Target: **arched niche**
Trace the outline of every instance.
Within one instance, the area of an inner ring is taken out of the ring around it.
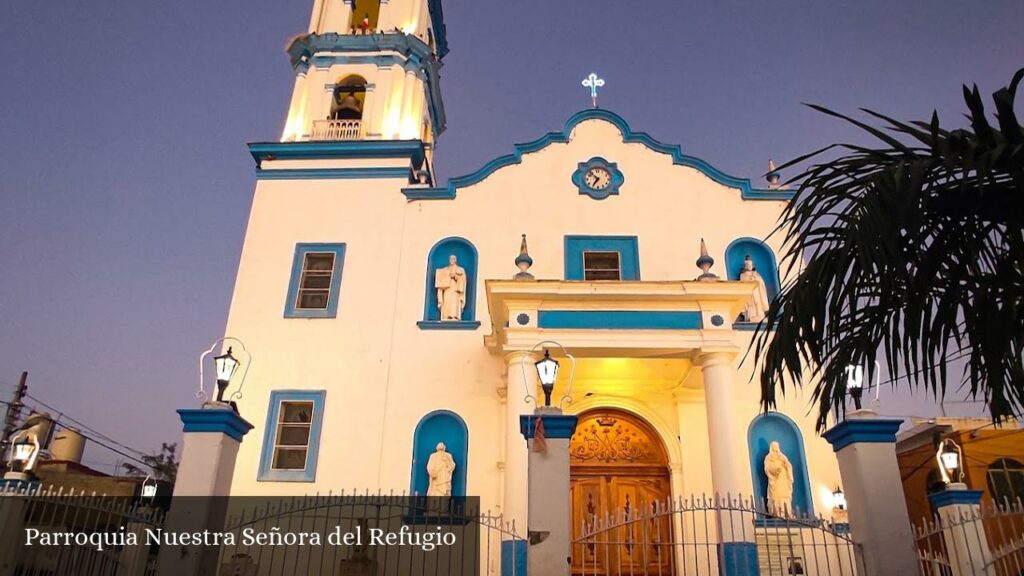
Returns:
[[[438,443],[444,443],[447,451],[452,455],[456,465],[452,478],[452,496],[466,496],[468,457],[468,429],[463,419],[454,412],[447,410],[438,410],[429,413],[422,418],[415,428],[413,442],[413,453],[410,492],[421,496],[426,494],[429,483],[426,467],[431,454],[435,451]]]
[[[476,289],[478,253],[474,245],[466,239],[459,237],[448,237],[436,243],[431,249],[428,255],[425,288],[425,303],[422,327],[426,324],[437,323],[441,325],[451,325],[453,328],[476,324],[475,312],[476,306]],[[456,257],[458,265],[465,270],[466,276],[465,306],[463,309],[461,322],[440,322],[440,311],[438,307],[437,291],[435,287],[435,276],[436,270],[449,266],[449,260],[452,255]]]
[[[748,429],[748,444],[755,499],[758,503],[766,502],[768,479],[764,469],[764,460],[769,451],[771,441],[779,442],[780,451],[786,455],[792,465],[794,481],[793,490],[793,510],[802,515],[813,515],[813,499],[810,485],[805,452],[801,433],[796,425],[789,417],[777,412],[758,415],[751,423]]]
[[[329,118],[336,120],[361,120],[366,102],[366,90],[367,84],[366,79],[358,75],[349,75],[338,79],[335,85]]]
[[[769,302],[779,294],[780,284],[777,264],[773,251],[761,240],[747,237],[734,240],[726,249],[727,278],[734,281],[739,279],[740,272],[743,268],[746,255],[750,255],[755,268],[764,280]]]

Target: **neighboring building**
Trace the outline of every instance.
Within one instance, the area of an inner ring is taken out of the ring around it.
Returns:
[[[911,418],[912,427],[901,432],[897,438],[897,454],[909,513],[913,524],[920,524],[923,519],[930,519],[935,515],[927,495],[944,488],[936,458],[938,444],[944,438],[950,438],[962,448],[964,465],[964,482],[970,489],[983,491],[983,504],[1024,502],[1024,442],[1017,422],[1010,422],[996,429],[989,418]]]
[[[781,285],[778,269],[779,237],[768,238],[791,194],[772,185],[762,190],[629,126],[621,116],[598,107],[572,114],[564,125],[487,163],[474,173],[442,183],[434,181],[432,143],[446,126],[438,73],[447,45],[440,0],[367,1],[373,34],[359,33],[363,14],[353,14],[349,2],[315,0],[309,31],[287,49],[297,78],[281,141],[253,143],[257,182],[225,334],[243,341],[253,360],[237,402],[241,415],[257,426],[239,450],[231,491],[243,495],[288,495],[365,488],[426,493],[426,461],[440,441],[454,457],[453,493],[481,496],[484,507],[526,526],[528,456],[518,419],[536,407],[523,397],[540,396],[533,364],[547,348],[562,365],[553,400],[581,418],[571,447],[574,519],[588,509],[614,511],[634,503],[715,492],[766,497],[764,459],[775,440],[794,468],[793,506],[830,517],[832,492],[840,482],[834,451],[815,432],[806,394],[789,388],[776,413],[760,414],[753,357],[741,363],[753,335],[753,321]],[[700,263],[722,278],[716,281],[696,266],[703,239],[711,256]],[[561,402],[573,373],[572,403]]]

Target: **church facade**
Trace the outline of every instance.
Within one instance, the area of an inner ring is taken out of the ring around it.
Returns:
[[[772,414],[760,413],[755,359],[747,355],[754,327],[780,286],[777,237],[769,237],[791,193],[726,174],[676,146],[657,141],[612,111],[590,107],[465,176],[436,182],[432,144],[446,126],[439,71],[448,47],[440,0],[314,1],[310,28],[287,49],[296,75],[294,91],[280,140],[250,144],[257,181],[226,331],[251,352],[237,408],[255,427],[238,452],[231,492],[241,495],[299,495],[351,489],[480,496],[483,506],[527,526],[527,449],[518,418],[544,403],[534,364],[547,353],[561,364],[551,403],[580,418],[570,445],[573,515],[663,499],[715,493],[770,498],[768,474],[789,473],[788,506],[828,517],[840,474],[830,445],[816,435],[805,395],[791,391]],[[432,484],[427,463],[443,443],[444,481]]]

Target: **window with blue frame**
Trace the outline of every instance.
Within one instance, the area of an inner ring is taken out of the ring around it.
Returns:
[[[636,236],[565,236],[565,279],[594,281],[609,280],[639,280],[638,240]]]
[[[284,315],[289,318],[336,318],[345,252],[345,243],[301,243],[296,245]]]
[[[277,481],[310,482],[315,480],[320,435],[323,419],[325,399],[325,391],[278,390],[271,393],[258,477],[258,481]]]
[[[480,322],[475,319],[478,255],[475,246],[468,240],[458,237],[448,237],[437,242],[428,253],[427,262],[423,319],[416,324],[422,329],[463,330],[474,330],[480,326]],[[446,304],[448,314],[456,307],[461,317],[457,319],[449,318],[441,320],[442,302]],[[464,278],[456,280],[457,276],[449,276],[447,271],[461,269]],[[446,281],[443,285],[439,284],[442,280]]]

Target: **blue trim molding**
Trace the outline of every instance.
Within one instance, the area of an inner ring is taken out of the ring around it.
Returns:
[[[481,321],[448,321],[444,322],[435,320],[425,321],[420,320],[416,323],[419,328],[423,330],[476,330],[481,326]]]
[[[578,421],[578,417],[574,415],[565,415],[551,414],[535,415],[520,415],[520,431],[526,440],[535,438],[536,428],[536,421],[538,417],[542,419],[544,427],[544,434],[545,438],[568,439],[574,434]]]
[[[528,576],[528,553],[527,542],[524,538],[515,540],[501,540],[501,576]]]
[[[177,412],[183,424],[183,432],[188,433],[217,432],[222,433],[241,443],[243,437],[254,427],[233,410],[229,409],[203,409],[179,409]]]
[[[612,195],[618,195],[620,187],[624,182],[624,176],[615,163],[609,162],[601,157],[593,157],[587,161],[579,163],[571,178],[572,182],[577,186],[580,195],[586,195],[596,200],[602,200]],[[611,176],[611,181],[608,186],[602,189],[593,188],[586,183],[585,176],[593,168],[605,169]]]
[[[323,68],[355,61],[376,59],[381,65],[401,65],[407,70],[414,70],[426,82],[428,107],[435,137],[441,134],[446,126],[446,115],[440,89],[440,76],[441,58],[448,51],[443,19],[435,20],[435,13],[441,15],[439,0],[431,0],[431,18],[434,23],[433,33],[439,56],[435,57],[428,45],[415,36],[398,32],[394,33],[357,35],[331,33],[302,35],[296,38],[287,49],[293,68],[298,69],[310,61],[318,68]],[[365,56],[358,56],[351,53],[365,53]]]
[[[836,452],[852,444],[863,443],[896,443],[896,434],[903,422],[902,420],[886,419],[873,419],[847,419],[823,433],[824,439],[828,441]]]
[[[565,280],[584,280],[584,252],[618,252],[620,259],[620,280],[640,280],[640,271],[638,249],[638,240],[636,236],[597,236],[567,235],[564,240]]]
[[[410,495],[425,496],[429,483],[426,468],[430,456],[436,449],[438,443],[443,442],[455,461],[456,467],[452,476],[452,497],[463,497],[467,495],[469,430],[465,422],[456,412],[448,410],[435,410],[423,416],[418,423],[414,431],[410,484]]]
[[[720,562],[723,576],[758,576],[760,572],[759,568],[758,549],[755,542],[724,542],[719,545]]]
[[[983,493],[981,490],[956,490],[947,488],[947,489],[929,494],[928,498],[932,506],[936,509],[952,505],[976,505],[980,504]]]
[[[337,316],[338,301],[340,297],[340,287],[346,248],[345,243],[298,243],[295,248],[284,313],[284,318],[333,318]],[[324,309],[298,309],[297,301],[305,258],[307,253],[333,253],[335,258],[328,298],[328,306]]]
[[[479,183],[500,168],[520,163],[523,155],[539,151],[553,143],[568,143],[573,129],[582,122],[595,119],[607,121],[619,129],[625,143],[639,143],[654,151],[671,156],[673,164],[694,168],[717,183],[739,190],[743,200],[770,200],[787,201],[794,197],[795,191],[787,190],[753,188],[749,180],[728,175],[699,158],[683,154],[679,146],[662,143],[643,132],[634,132],[622,117],[612,112],[604,109],[585,109],[568,118],[561,132],[550,132],[538,139],[527,143],[514,145],[512,153],[493,159],[475,172],[450,179],[445,187],[433,188],[429,194],[417,188],[419,199],[455,199],[457,190]],[[411,189],[402,190],[408,196]]]
[[[362,167],[360,168],[342,168],[320,169],[310,168],[288,169],[275,169],[267,170],[257,168],[256,173],[257,180],[297,180],[310,179],[321,180],[344,179],[374,179],[378,178],[401,179],[408,183],[412,176],[412,171],[406,167]]]
[[[652,310],[630,311],[559,310],[539,310],[538,315],[538,327],[544,329],[599,329],[622,330],[694,330],[702,328],[702,319],[699,311],[656,311]]]
[[[423,164],[425,157],[424,143],[420,140],[354,140],[352,141],[308,141],[286,142],[265,142],[249,143],[248,148],[258,167],[266,160],[350,159],[397,158],[408,158],[412,167],[417,169]]]
[[[305,482],[315,482],[320,436],[324,414],[326,390],[313,391],[297,390],[275,390],[271,391],[257,481]],[[313,412],[310,419],[310,427],[305,468],[300,470],[276,470],[272,468],[273,452],[281,406],[283,402],[313,402]]]

